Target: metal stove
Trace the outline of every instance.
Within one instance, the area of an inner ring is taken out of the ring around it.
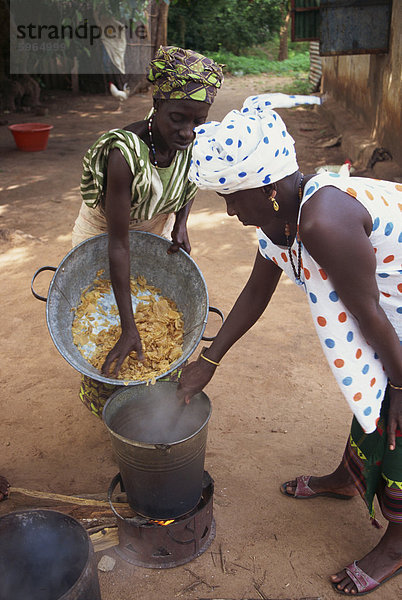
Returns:
[[[164,569],[179,566],[191,561],[205,552],[215,538],[215,521],[213,517],[213,502],[214,482],[208,472],[204,471],[201,498],[197,505],[188,513],[174,520],[159,521],[139,515],[133,511],[133,517],[122,517],[116,509],[112,501],[113,491],[119,483],[123,492],[124,490],[120,473],[115,476],[110,485],[108,495],[110,505],[117,518],[119,541],[119,545],[115,547],[117,554],[129,563],[146,568]]]

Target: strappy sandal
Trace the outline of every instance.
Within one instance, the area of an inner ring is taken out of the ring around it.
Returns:
[[[317,497],[326,497],[347,500],[354,498],[354,496],[347,495],[334,492],[316,492],[309,487],[311,476],[302,475],[296,478],[297,485],[294,494],[290,493],[286,489],[286,487],[289,486],[292,480],[284,483],[280,486],[280,491],[285,495],[292,498],[299,499],[307,499]]]
[[[373,579],[358,566],[356,561],[355,561],[343,569],[357,588],[357,593],[346,592],[343,590],[337,588],[338,582],[332,582],[332,586],[336,592],[351,597],[362,596],[373,592],[386,582],[395,576],[402,573],[402,566],[393,573],[379,582]]]

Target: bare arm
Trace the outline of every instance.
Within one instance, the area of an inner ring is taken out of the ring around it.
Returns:
[[[258,251],[253,269],[249,279],[211,345],[204,355],[211,360],[218,363],[234,343],[240,338],[255,324],[266,308],[277,286],[282,270],[271,261],[264,258]],[[202,390],[212,377],[216,367],[211,363],[200,358],[183,369],[179,385],[179,394],[187,403],[194,394]]]
[[[172,233],[172,244],[169,249],[167,253],[175,253],[181,248],[189,254],[191,251],[191,247],[188,235],[187,226],[187,222],[188,218],[194,199],[192,199],[176,213],[176,218]]]
[[[125,358],[132,351],[136,350],[139,360],[143,359],[141,341],[135,324],[131,300],[130,279],[129,225],[131,205],[131,190],[132,174],[119,149],[115,149],[110,152],[108,162],[106,200],[105,210],[108,228],[109,240],[108,246],[110,270],[112,284],[121,320],[122,334],[118,341],[107,357],[101,371],[107,376],[113,362],[117,361],[111,374],[116,377]]]
[[[303,209],[301,224],[301,236],[303,243],[310,254],[326,272],[331,280],[338,295],[356,319],[362,334],[379,357],[391,382],[402,387],[402,350],[396,332],[379,303],[379,292],[375,276],[376,268],[375,253],[369,238],[372,228],[371,218],[365,208],[348,195],[333,188],[324,188],[315,194]],[[391,450],[395,447],[395,432],[397,427],[402,428],[402,393],[391,389],[391,404],[389,424],[389,441]]]
[[[195,185],[187,181],[184,193],[186,202],[184,206],[176,213],[176,218],[172,233],[172,244],[168,251],[169,254],[177,252],[181,248],[190,254],[191,248],[187,228],[187,222],[190,211],[192,207],[197,189]],[[184,177],[188,177],[185,174]]]

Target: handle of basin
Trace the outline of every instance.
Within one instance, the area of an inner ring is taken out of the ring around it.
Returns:
[[[219,309],[215,307],[211,306],[209,306],[209,311],[217,314],[221,317],[222,321],[222,325],[224,321],[224,316],[223,312]],[[214,340],[216,336],[211,337],[203,336],[202,335],[202,340],[207,341],[212,341]]]
[[[171,446],[172,445],[166,444],[155,444],[155,448],[159,450],[164,454],[168,454],[170,452]]]
[[[121,474],[117,473],[112,480],[109,486],[108,491],[108,500],[111,508],[114,514],[121,519],[123,519],[123,517],[118,513],[114,507],[112,500],[112,497],[114,490],[119,482],[122,483]]]
[[[40,268],[34,273],[31,283],[31,291],[35,298],[42,301],[47,302],[47,297],[44,297],[36,293],[33,287],[34,282],[38,274],[42,272],[47,270],[55,272],[57,269],[56,267],[48,266],[44,266]]]
[[[118,513],[113,504],[112,499],[113,492],[119,482],[122,487],[122,480],[120,472],[115,475],[110,484],[108,490],[108,495],[107,493],[109,503],[112,511],[119,519],[138,526],[149,523],[149,519],[145,517],[138,515],[134,517],[124,517]]]

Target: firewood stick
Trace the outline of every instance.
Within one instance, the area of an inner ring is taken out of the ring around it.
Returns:
[[[78,520],[111,520],[115,522],[117,518],[112,511],[110,507],[88,506],[84,506],[80,504],[72,505],[74,504],[67,504],[63,505],[55,505],[50,508],[53,510],[66,513]],[[122,517],[130,517],[134,514],[131,507],[120,509],[120,513]]]
[[[115,546],[119,544],[119,540],[117,527],[107,527],[98,532],[94,533],[89,536],[92,542],[95,552],[103,551],[107,549]]]
[[[56,511],[71,516],[82,524],[85,529],[90,530],[89,533],[95,533],[95,527],[97,531],[109,527],[116,527],[118,519],[112,511],[110,507],[89,506],[85,506],[77,504],[53,504],[49,507],[49,501],[46,506],[41,506],[41,508]],[[120,514],[123,518],[132,516],[133,512],[131,508],[120,509]],[[32,509],[32,504],[30,503],[28,508]]]
[[[59,501],[87,506],[91,506],[110,507],[109,501],[104,501],[92,499],[82,498],[78,497],[52,493],[48,493],[16,487],[11,486],[9,489],[9,494],[18,493],[31,497],[49,500]],[[129,507],[129,503],[119,503],[119,507],[123,508],[125,507]]]

